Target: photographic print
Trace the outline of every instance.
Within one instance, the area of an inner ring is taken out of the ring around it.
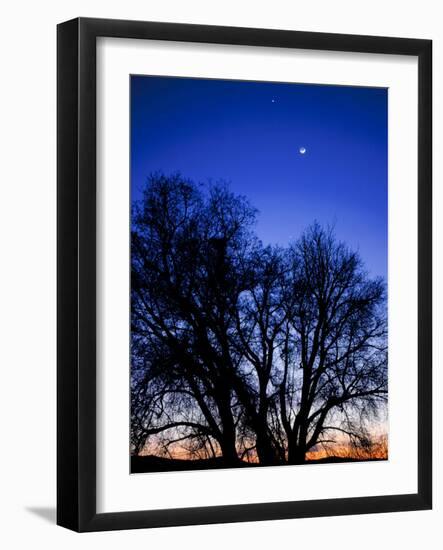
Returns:
[[[388,89],[382,88],[133,75],[130,79],[131,261],[131,388],[130,473],[290,465],[294,466],[388,459],[388,337],[387,314],[388,194]]]

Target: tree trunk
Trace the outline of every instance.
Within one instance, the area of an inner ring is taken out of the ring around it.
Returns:
[[[256,447],[258,459],[260,465],[275,465],[279,463],[278,455],[271,440],[267,432],[266,426],[263,426],[256,430]]]
[[[260,465],[274,465],[278,463],[277,457],[275,452],[267,437],[263,438],[257,435],[256,446],[257,454]]]
[[[235,444],[235,439],[233,444],[232,440],[228,439],[224,437],[222,441],[220,442],[220,446],[222,451],[223,459],[224,464],[228,467],[234,467],[239,465],[240,460],[236,451]]]
[[[304,464],[306,459],[306,446],[298,444],[294,442],[292,444],[290,441],[288,448],[288,464],[296,465],[297,464]]]
[[[237,466],[240,460],[236,448],[236,432],[234,420],[230,403],[230,397],[229,390],[225,390],[218,394],[218,408],[220,416],[222,428],[221,432],[220,445],[224,461],[227,466]]]

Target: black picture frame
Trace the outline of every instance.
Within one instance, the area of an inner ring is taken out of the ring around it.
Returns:
[[[58,224],[58,268],[57,439],[57,524],[78,532],[295,518],[431,509],[432,504],[432,381],[431,377],[432,343],[432,182],[432,83],[432,44],[431,40],[331,34],[149,22],[81,18],[58,24],[57,136]],[[97,514],[96,508],[96,252],[96,42],[97,37],[108,37],[289,48],[418,56],[418,347],[418,449],[417,494],[234,505]]]

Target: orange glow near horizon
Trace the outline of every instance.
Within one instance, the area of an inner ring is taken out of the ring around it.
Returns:
[[[342,441],[338,441],[334,444],[323,445],[321,448],[311,451],[306,454],[306,460],[308,461],[324,459],[328,457],[334,457],[355,460],[369,460],[373,459],[386,460],[388,457],[388,439],[386,434],[381,434],[369,449],[365,449],[356,447]],[[171,448],[167,454],[159,452],[159,449],[151,446],[144,449],[140,452],[139,456],[155,456],[179,460],[195,460],[213,458],[208,456],[203,450],[192,453],[180,445]],[[243,458],[244,461],[253,464],[258,462],[258,458],[255,451],[250,451],[247,456]],[[222,455],[218,449],[215,458],[220,458]]]
[[[368,449],[358,448],[349,445],[337,444],[314,451],[308,452],[306,456],[306,460],[318,460],[329,457],[350,458],[348,459],[366,460],[375,459],[384,460],[388,459],[388,447],[387,438],[383,437]]]

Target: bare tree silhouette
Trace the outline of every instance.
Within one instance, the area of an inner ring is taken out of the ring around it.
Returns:
[[[189,438],[204,435],[217,443],[226,462],[230,464],[239,461],[236,446],[236,425],[238,414],[234,399],[233,384],[241,358],[240,354],[229,345],[229,334],[234,329],[236,306],[239,295],[247,284],[248,270],[244,270],[242,260],[253,237],[249,228],[254,219],[254,212],[245,199],[236,198],[223,186],[212,187],[205,201],[197,186],[177,176],[166,178],[160,175],[151,178],[141,204],[135,208],[132,239],[132,326],[134,351],[137,357],[150,356],[150,365],[147,371],[150,385],[155,372],[156,388],[160,383],[161,408],[166,412],[157,418],[168,417],[166,424],[153,426],[150,417],[147,426],[145,416],[140,423],[137,413],[138,432],[148,435],[172,428],[186,427]],[[164,407],[165,390],[168,396],[168,403],[175,402],[176,407]]]
[[[234,196],[225,185],[215,185],[205,189],[178,175],[153,174],[148,181],[142,199],[134,206],[131,241],[131,333],[131,443],[133,455],[152,444],[156,454],[167,456],[177,443],[186,449],[186,457],[213,458],[221,456],[225,466],[237,466],[249,459],[263,465],[304,462],[307,452],[341,435],[355,445],[368,446],[371,440],[365,422],[377,414],[387,395],[386,307],[384,281],[369,279],[357,254],[335,240],[333,232],[314,224],[299,240],[287,249],[263,246],[253,233],[256,212],[244,197]]]
[[[355,443],[365,444],[369,438],[362,421],[365,415],[375,414],[387,395],[387,334],[384,285],[382,279],[370,280],[363,269],[362,263],[357,254],[348,250],[344,244],[337,243],[331,230],[325,230],[315,223],[289,251],[290,273],[293,300],[286,302],[288,323],[284,348],[284,375],[280,390],[281,419],[287,436],[288,463],[299,463],[304,461],[306,453],[320,442],[330,440],[332,432],[344,433]]]

